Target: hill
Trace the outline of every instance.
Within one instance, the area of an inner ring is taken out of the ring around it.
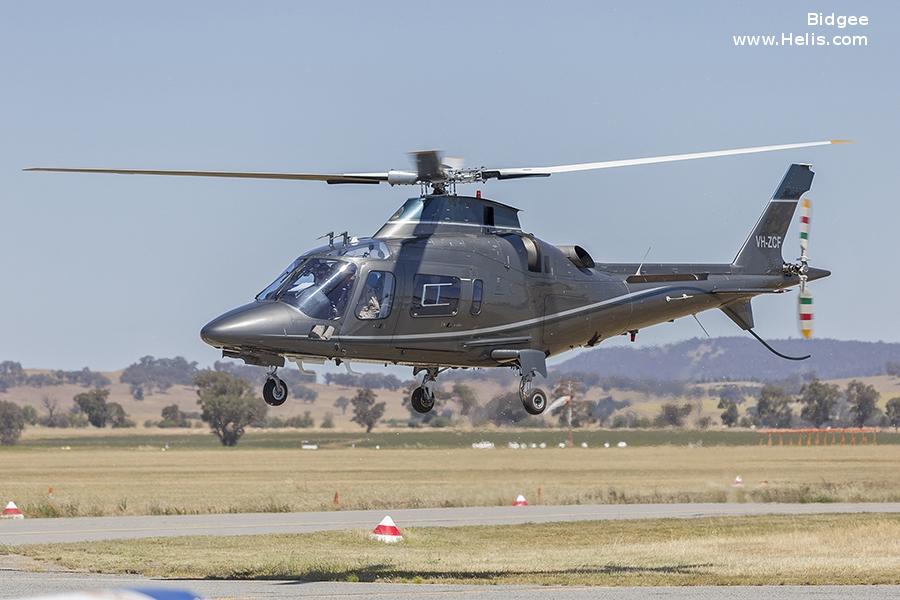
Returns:
[[[663,346],[643,347],[600,347],[582,353],[555,366],[552,371],[556,374],[580,372],[591,373],[601,376],[626,376],[637,379],[704,381],[772,381],[813,374],[822,379],[836,379],[883,375],[886,362],[900,362],[900,343],[849,341],[826,339],[807,340],[797,339],[774,340],[769,343],[779,351],[791,355],[812,354],[811,358],[805,361],[788,361],[775,356],[750,337],[723,337],[708,339],[693,339]]]

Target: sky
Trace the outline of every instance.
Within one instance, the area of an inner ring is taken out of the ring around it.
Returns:
[[[900,342],[896,301],[900,295],[895,234],[900,212],[896,143],[900,138],[900,30],[900,4],[888,2],[453,2],[3,2],[0,41],[0,358],[20,361],[25,367],[118,369],[145,355],[186,357],[210,365],[219,355],[200,341],[198,331],[211,318],[250,299],[328,230],[370,235],[416,188],[330,185],[314,182],[235,180],[27,173],[21,168],[42,165],[281,171],[379,171],[408,168],[407,151],[438,148],[473,165],[504,167],[561,164],[835,138],[853,138],[855,144],[483,184],[483,195],[522,208],[523,226],[549,242],[584,245],[599,262],[638,262],[650,246],[649,261],[731,261],[791,161],[814,164],[811,264],[833,270],[833,276],[814,285],[818,337]],[[735,47],[733,34],[866,34],[866,46]],[[771,339],[798,335],[793,296],[754,299],[758,333]],[[637,343],[652,346],[703,335],[692,318],[642,331]],[[868,15],[869,25],[842,29],[808,26],[807,12]],[[699,317],[713,336],[740,333],[725,316],[714,310]],[[788,243],[784,255],[791,260],[800,252]]]

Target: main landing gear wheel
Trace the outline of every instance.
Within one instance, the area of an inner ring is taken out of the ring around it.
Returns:
[[[270,406],[281,406],[288,399],[288,388],[284,381],[274,375],[269,377],[263,387],[263,397],[265,402]]]
[[[419,386],[414,389],[411,394],[410,399],[411,404],[414,410],[422,414],[430,412],[434,406],[434,395],[427,390],[424,386]]]
[[[545,392],[539,388],[533,388],[522,396],[523,407],[530,415],[541,415],[547,406],[547,396]]]

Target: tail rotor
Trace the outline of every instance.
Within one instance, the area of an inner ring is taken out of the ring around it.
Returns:
[[[798,308],[798,316],[800,331],[804,339],[811,339],[813,332],[813,297],[807,286],[808,278],[809,263],[808,250],[810,222],[810,210],[811,204],[809,198],[802,198],[801,203],[800,230],[800,246],[801,252],[797,272],[800,284]]]

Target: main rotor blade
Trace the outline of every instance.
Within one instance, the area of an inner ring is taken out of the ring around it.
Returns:
[[[847,143],[849,140],[828,140],[821,141],[776,145],[732,149],[631,159],[539,167],[532,167],[489,169],[483,171],[485,179],[492,177],[499,179],[539,176],[548,176],[553,174],[632,166],[736,155],[785,150],[842,143]]]
[[[169,170],[125,169],[89,168],[35,167],[23,169],[27,171],[63,172],[151,175],[182,176],[269,179],[324,181],[328,183],[351,183],[374,184],[388,181],[388,173],[349,173],[337,174],[303,173],[247,172],[219,171]]]

